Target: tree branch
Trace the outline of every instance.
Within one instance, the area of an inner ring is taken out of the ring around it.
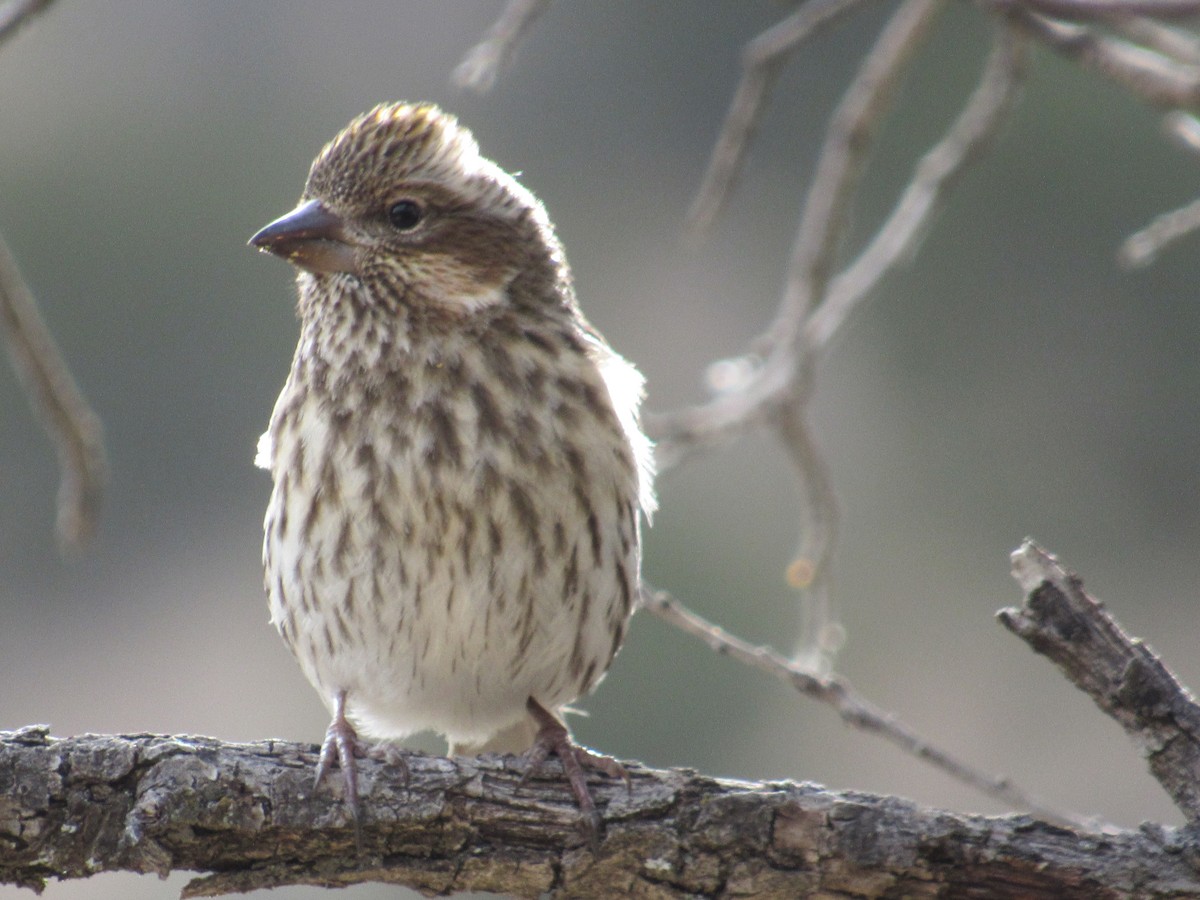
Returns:
[[[454,81],[461,87],[485,94],[493,87],[500,71],[511,61],[521,40],[548,7],[550,0],[510,0],[499,17],[482,40],[468,51],[453,73]]]
[[[690,228],[695,232],[702,232],[714,223],[725,207],[742,167],[766,100],[772,90],[780,71],[796,50],[811,37],[856,7],[862,5],[863,0],[811,0],[749,42],[743,52],[743,74],[710,157],[710,161],[687,217]]]
[[[1003,625],[1057,665],[1065,676],[1122,726],[1146,758],[1152,773],[1190,822],[1200,820],[1200,707],[1146,643],[1130,637],[1102,606],[1083,591],[1081,579],[1065,570],[1053,556],[1028,540],[1012,555],[1013,575],[1028,594],[1023,607],[1002,610],[997,614]]]
[[[857,692],[838,674],[814,675],[808,667],[794,662],[767,646],[756,646],[732,634],[688,609],[665,591],[651,591],[642,599],[647,611],[663,621],[704,642],[714,651],[782,681],[804,696],[830,706],[847,725],[882,738],[904,752],[984,794],[1019,809],[1030,811],[1051,822],[1068,827],[1086,828],[1089,823],[1082,817],[1053,808],[1027,793],[1006,777],[985,774],[920,736],[891,713],[876,706]]]
[[[826,348],[853,311],[898,264],[913,253],[948,194],[972,162],[978,159],[1000,128],[1012,106],[1023,75],[1027,53],[1024,39],[1008,27],[1000,27],[976,88],[947,132],[919,161],[895,208],[860,255],[830,282],[826,297],[810,317],[807,326],[809,343],[815,348]]]
[[[818,169],[799,228],[785,295],[772,327],[755,342],[760,349],[771,348],[764,362],[742,380],[702,405],[646,419],[650,433],[658,440],[657,460],[664,469],[751,426],[770,423],[793,464],[802,494],[798,548],[789,570],[789,584],[803,592],[800,603],[803,626],[797,658],[818,677],[829,674],[844,633],[831,612],[830,565],[836,538],[838,509],[828,470],[807,427],[805,409],[815,387],[817,361],[854,309],[866,299],[884,276],[911,252],[954,182],[994,135],[1010,106],[1022,71],[1024,42],[1011,28],[1000,28],[978,85],[950,129],[920,161],[896,208],[857,259],[831,280],[828,276],[857,180],[857,172],[904,62],[915,49],[938,7],[927,4],[909,4],[896,13],[864,64],[830,125]]]
[[[39,311],[35,301],[4,241],[0,237],[0,332],[7,341],[10,359],[29,397],[31,406],[40,415],[57,451],[60,471],[60,486],[57,507],[57,531],[60,542],[66,549],[76,546],[91,536],[97,520],[102,493],[107,480],[107,461],[100,419],[87,404]]]
[[[1163,213],[1156,217],[1148,224],[1127,238],[1122,244],[1118,252],[1118,261],[1127,268],[1139,268],[1153,263],[1164,248],[1200,228],[1200,197],[1180,208]]]
[[[822,299],[835,254],[844,236],[849,207],[862,166],[906,63],[910,61],[942,6],[932,0],[907,0],[893,15],[861,65],[830,124],[799,223],[781,301],[771,326],[754,342],[760,351],[767,351],[765,360],[739,388],[721,394],[703,404],[646,418],[647,429],[656,442],[656,462],[660,471],[667,471],[697,451],[723,443],[770,419],[780,404],[791,398],[804,362],[804,322],[810,310]]]
[[[405,753],[410,775],[406,784],[397,766],[365,759],[359,770],[369,797],[359,850],[343,806],[329,788],[311,791],[313,746],[276,742],[225,744],[207,738],[140,735],[55,739],[38,727],[0,735],[0,881],[39,888],[47,877],[82,878],[104,870],[166,874],[178,868],[212,874],[185,887],[185,898],[296,884],[338,887],[364,882],[400,883],[428,893],[489,891],[518,896],[793,897],[823,892],[860,896],[954,896],[1045,898],[1165,897],[1200,891],[1200,879],[1190,861],[1200,849],[1195,834],[1156,827],[1112,834],[1074,832],[1023,817],[985,818],[923,809],[908,801],[787,782],[749,783],[708,778],[689,771],[632,768],[632,791],[619,782],[596,785],[608,830],[596,854],[585,847],[569,790],[553,775],[519,786],[521,767],[510,758],[448,759]]]
[[[1030,36],[1062,55],[1114,81],[1152,104],[1168,108],[1197,109],[1200,104],[1200,67],[1185,59],[1179,59],[1134,43],[1099,33],[1092,27],[1054,19],[1033,11],[1037,5],[1026,0],[990,0],[991,4]],[[1200,4],[1191,4],[1194,9],[1200,9]]]
[[[1200,227],[1200,200],[1196,200],[1180,208],[1161,214],[1141,229],[1128,237],[1123,243],[1118,253],[1118,261],[1128,268],[1138,268],[1153,263],[1162,250]],[[1163,116],[1163,128],[1165,133],[1179,145],[1194,155],[1200,154],[1200,123],[1194,115],[1180,111],[1172,111]]]
[[[7,39],[35,16],[49,6],[52,0],[12,0],[0,7],[0,43]]]
[[[1200,3],[1195,0],[994,0],[999,5],[1020,5],[1041,13],[1058,17],[1080,20],[1108,20],[1121,17],[1150,16],[1161,18],[1189,18],[1200,14]]]
[[[87,404],[38,309],[37,304],[5,242],[0,237],[0,333],[7,342],[10,360],[35,412],[40,415],[57,452],[60,472],[60,485],[57,503],[56,530],[61,548],[72,549],[90,537],[95,528],[101,498],[107,479],[107,461],[100,419]],[[52,0],[12,0],[0,7],[0,44],[50,5]]]

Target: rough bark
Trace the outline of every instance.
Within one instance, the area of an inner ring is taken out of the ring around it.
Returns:
[[[899,798],[832,792],[811,784],[733,782],[679,770],[657,771],[634,767],[631,792],[619,781],[594,784],[608,830],[595,853],[580,831],[573,801],[555,766],[521,786],[522,767],[514,758],[447,759],[407,753],[392,761],[364,759],[360,770],[367,808],[357,840],[336,783],[312,791],[314,747],[274,741],[236,745],[205,738],[144,735],[53,738],[40,726],[0,735],[0,881],[39,888],[46,878],[78,878],[113,869],[162,874],[179,869],[209,873],[186,888],[185,896],[204,896],[294,883],[340,886],[366,881],[397,882],[431,894],[476,890],[515,895],[681,897],[796,897],[812,891],[855,897],[1168,897],[1200,894],[1200,843],[1191,833],[1156,827],[1113,834],[1074,832],[1021,816],[988,818],[923,809]]]
[[[1084,592],[1081,579],[1061,566],[1056,558],[1029,540],[1012,555],[1013,574],[1027,594],[1023,607],[1001,610],[997,615],[1003,625],[1057,665],[1064,676],[1094,701],[1099,708],[1120,724],[1145,757],[1150,770],[1191,824],[1200,819],[1200,706],[1146,643],[1127,634],[1101,603]]]

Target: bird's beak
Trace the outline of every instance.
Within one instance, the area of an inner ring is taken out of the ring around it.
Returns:
[[[300,268],[313,273],[354,273],[358,268],[354,246],[346,230],[344,221],[317,200],[310,200],[258,231],[249,241],[250,245],[283,258]]]

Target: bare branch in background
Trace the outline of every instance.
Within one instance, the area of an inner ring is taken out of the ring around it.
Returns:
[[[844,631],[831,612],[830,568],[836,537],[838,509],[830,473],[808,428],[807,406],[815,385],[816,358],[807,342],[805,320],[821,305],[844,239],[862,171],[908,63],[914,59],[942,5],[934,0],[908,0],[893,14],[842,99],[827,130],[797,230],[780,307],[762,342],[766,355],[764,369],[776,368],[783,376],[773,430],[795,469],[800,491],[798,552],[789,566],[789,573],[804,572],[804,578],[791,580],[798,590],[802,629],[795,650],[796,659],[821,676],[829,673],[844,640]]]
[[[993,5],[1004,12],[1007,18],[1041,43],[1070,59],[1114,81],[1152,104],[1166,108],[1200,109],[1200,67],[1185,59],[1175,58],[1153,49],[1100,33],[1093,27],[1056,20],[1031,11],[1021,0],[993,0]]]
[[[668,470],[700,449],[719,445],[768,420],[774,408],[790,394],[800,367],[804,317],[819,298],[835,253],[843,236],[847,204],[857,180],[856,174],[904,64],[910,57],[941,5],[925,0],[910,0],[897,11],[866,58],[831,124],[803,211],[781,304],[769,329],[754,342],[756,353],[767,356],[743,384],[695,407],[647,417],[647,428],[657,443],[657,461],[661,472]]]
[[[1151,104],[1172,110],[1166,115],[1167,127],[1192,149],[1196,149],[1197,122],[1184,110],[1200,111],[1200,39],[1195,32],[1157,19],[1182,19],[1200,17],[1200,0],[1020,0],[988,0],[991,6],[1032,37],[1062,55],[1113,80]],[[1165,247],[1200,228],[1200,200],[1159,216],[1122,243],[1117,260],[1128,269],[1149,265]],[[1108,28],[1120,37],[1102,33],[1101,28]]]
[[[743,74],[710,158],[709,165],[688,215],[689,227],[698,232],[709,228],[719,216],[728,200],[741,169],[768,96],[774,85],[779,72],[797,49],[812,36],[855,7],[863,4],[864,0],[811,0],[748,43],[743,53]]]
[[[806,667],[815,675],[822,676],[831,673],[834,659],[845,643],[845,630],[835,616],[831,580],[831,563],[838,535],[839,509],[830,471],[808,427],[806,394],[797,393],[794,400],[781,406],[773,423],[775,435],[786,451],[798,481],[800,500],[796,507],[798,522],[797,548],[786,571],[788,585],[799,593],[800,629],[794,652],[795,663]],[[800,390],[813,381],[810,365],[797,383]]]
[[[1112,28],[1132,43],[1142,45],[1162,55],[1188,65],[1200,65],[1200,39],[1192,32],[1145,17],[1119,18],[1110,23]]]
[[[1103,21],[1136,16],[1148,16],[1167,19],[1195,17],[1200,10],[1200,4],[1195,0],[990,0],[995,6],[1020,7],[1047,15],[1074,20],[1096,20]]]
[[[517,45],[540,15],[548,8],[550,0],[510,0],[483,40],[469,51],[453,73],[453,79],[461,87],[484,93],[493,87],[499,73],[513,58]]]
[[[1118,252],[1118,261],[1128,268],[1139,268],[1152,264],[1163,249],[1200,228],[1200,198],[1183,207],[1160,215],[1147,225],[1125,240]]]
[[[773,408],[746,409],[746,421],[772,422],[795,464],[807,497],[800,507],[804,518],[799,551],[788,572],[794,586],[806,589],[807,634],[812,644],[800,647],[801,661],[786,660],[773,650],[753,647],[719,630],[720,640],[707,622],[660,594],[650,607],[656,614],[721,651],[782,676],[781,663],[792,678],[802,671],[810,686],[841,683],[823,670],[836,647],[836,632],[826,610],[812,606],[829,603],[824,579],[836,529],[836,502],[824,464],[803,422],[803,406],[813,386],[815,357],[826,347],[852,310],[898,262],[909,254],[955,180],[994,135],[1014,99],[1025,54],[1022,40],[1005,28],[999,32],[979,84],[947,133],[922,159],[894,211],[857,260],[829,282],[823,299],[798,323],[803,341],[791,345],[800,359],[790,370],[794,380],[778,383],[779,396],[791,390],[790,400]],[[832,253],[835,211],[845,206],[854,171],[852,162],[836,159],[850,143],[865,152],[862,139],[884,106],[867,88],[895,75],[893,68],[863,66],[868,73],[858,81],[860,93],[841,107],[827,143],[829,162],[824,168],[827,180],[815,206],[827,215],[806,217],[814,250],[798,250],[794,259],[803,260]],[[1066,821],[1067,814],[1045,810],[1010,784],[979,775],[927,746],[902,729],[893,733],[872,719],[846,714],[844,707],[839,709],[847,720],[883,734],[898,745],[983,791]],[[828,701],[832,693],[805,689],[804,694]],[[896,65],[903,55],[893,52],[888,61]],[[796,303],[791,309],[802,313],[806,305]],[[785,327],[777,319],[776,334]]]
[[[769,647],[756,646],[733,635],[690,610],[667,592],[647,588],[643,598],[644,607],[659,619],[707,644],[712,650],[786,683],[805,696],[832,707],[846,724],[887,740],[907,753],[986,795],[1064,826],[1087,829],[1099,827],[1097,823],[1064,811],[1056,810],[1027,794],[1005,777],[981,772],[926,741],[888,712],[877,707],[854,690],[838,675],[818,676]]]
[[[60,486],[57,503],[56,528],[60,545],[65,549],[75,548],[93,534],[107,477],[107,465],[101,423],[84,399],[39,312],[35,300],[5,242],[0,237],[0,330],[8,345],[10,359],[35,411],[39,414],[56,449],[60,470]],[[20,27],[50,5],[51,0],[14,0],[0,7],[0,43],[13,35]]]
[[[1025,60],[1024,40],[1005,28],[998,35],[978,86],[947,133],[922,159],[895,209],[860,256],[830,283],[825,300],[813,311],[806,324],[809,357],[826,347],[852,310],[913,247],[958,176],[995,135],[1014,99]],[[1057,820],[1079,822],[1077,816],[1047,808],[1004,779],[989,778],[935,749],[898,724],[893,729],[894,718],[850,693],[838,676],[815,672],[811,658],[790,661],[769,648],[753,646],[692,613],[668,595],[658,591],[647,600],[647,608],[657,616],[701,640],[714,649],[792,683],[804,695],[832,704],[848,723],[879,734],[919,758],[983,792]],[[827,475],[808,481],[809,488],[831,491],[826,497],[811,499],[804,505],[823,509],[830,540],[818,550],[803,544],[788,574],[797,569],[810,579],[817,573],[797,562],[831,550],[836,506]],[[778,409],[786,445],[793,454],[806,453],[797,466],[803,474],[824,466],[804,430],[796,431],[795,416],[801,411],[793,404]],[[872,710],[872,715],[859,715],[862,709]]]
[[[1200,155],[1200,121],[1194,115],[1180,111],[1175,111],[1165,115],[1163,119],[1163,130],[1170,137],[1174,138],[1183,148]]]
[[[11,0],[0,7],[0,43],[2,43],[23,25],[50,5],[53,0]]]
[[[803,319],[822,298],[846,232],[850,210],[864,166],[905,69],[914,58],[943,4],[937,0],[907,0],[890,19],[848,88],[828,129],[805,202],[789,265],[783,300],[768,333],[772,344],[772,355],[790,356],[803,351]]]
[[[60,541],[68,548],[77,546],[91,535],[96,524],[101,497],[107,478],[107,468],[102,429],[99,419],[84,399],[39,312],[34,299],[22,277],[5,243],[0,238],[0,329],[7,341],[11,360],[36,412],[40,415],[57,451],[61,473],[57,517],[57,530]]]
[[[1154,262],[1159,254],[1170,245],[1200,228],[1200,198],[1178,209],[1162,214],[1124,241],[1118,253],[1118,262],[1129,268],[1144,267]],[[1164,115],[1164,130],[1183,147],[1200,157],[1200,122],[1192,115],[1179,110]]]
[[[754,344],[765,359],[742,386],[718,395],[706,404],[646,420],[651,434],[659,443],[659,465],[666,469],[696,451],[728,439],[759,423],[771,423],[795,468],[801,493],[799,550],[788,569],[790,583],[801,592],[802,628],[795,655],[819,675],[828,672],[842,641],[842,630],[832,615],[828,573],[836,534],[837,506],[827,470],[808,431],[804,409],[815,385],[815,355],[806,323],[813,311],[822,307],[831,274],[844,239],[849,210],[857,191],[861,170],[905,68],[917,52],[941,4],[912,0],[899,7],[864,60],[829,125],[796,235],[782,300],[772,324]]]
[[[917,246],[947,194],[970,163],[982,153],[1002,125],[1014,101],[1020,84],[1026,56],[1025,41],[1008,29],[999,30],[977,88],[945,136],[923,156],[893,212],[858,257],[830,282],[826,297],[806,322],[810,347],[825,349],[859,303],[868,297],[884,276],[915,252]]]

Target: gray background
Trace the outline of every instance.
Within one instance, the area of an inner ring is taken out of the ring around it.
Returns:
[[[250,464],[296,340],[289,269],[244,247],[251,232],[293,206],[313,154],[352,116],[383,99],[432,99],[459,113],[491,155],[545,200],[567,246],[587,314],[648,376],[652,409],[700,399],[704,364],[738,352],[773,312],[800,200],[825,121],[887,7],[876,7],[816,42],[784,73],[733,209],[703,248],[682,245],[680,223],[735,84],[741,43],[784,13],[776,2],[559,3],[552,7],[490,97],[453,90],[448,73],[496,15],[500,2],[60,3],[0,51],[0,224],[107,431],[114,475],[98,539],[77,561],[60,560],[51,534],[57,476],[52,454],[10,372],[0,376],[0,729],[45,721],[56,734],[147,731],[319,740],[326,713],[268,624],[257,559],[268,478]],[[1018,600],[1006,555],[1029,533],[1063,556],[1132,631],[1153,643],[1185,681],[1197,684],[1200,388],[1197,240],[1184,242],[1147,273],[1123,274],[1112,259],[1120,240],[1155,214],[1191,199],[1200,167],[1160,136],[1156,115],[1114,87],[1039,51],[1021,105],[993,154],[969,174],[916,257],[855,320],[824,365],[813,416],[841,498],[845,529],[837,560],[837,595],[850,637],[838,668],[871,698],[983,769],[1006,773],[1050,802],[1130,826],[1141,820],[1180,821],[1119,729],[993,620],[993,611]],[[1004,811],[874,739],[843,727],[834,715],[644,616],[576,731],[581,739],[621,756],[742,778],[791,778],[902,795],[958,810]],[[782,575],[795,545],[792,483],[781,451],[754,439],[675,472],[660,484],[662,509],[648,538],[646,574],[743,636],[788,649],[798,616]],[[953,4],[902,92],[855,214],[855,239],[866,236],[906,178],[914,158],[950,120],[975,77],[990,30],[973,8]],[[183,882],[112,876],[50,888],[46,897],[173,897]],[[366,887],[344,897],[395,896]]]

